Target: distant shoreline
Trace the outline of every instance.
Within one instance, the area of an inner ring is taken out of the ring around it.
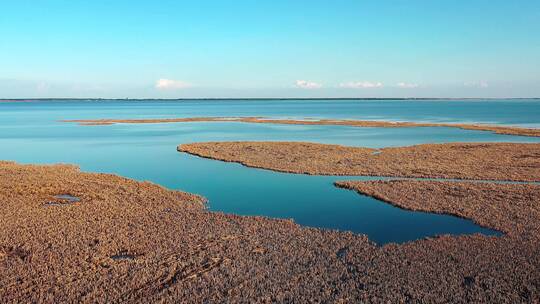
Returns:
[[[0,102],[25,102],[48,101],[234,101],[247,101],[270,100],[359,100],[366,101],[370,100],[387,101],[399,100],[400,101],[449,101],[472,100],[540,100],[540,97],[518,97],[496,98],[492,98],[488,97],[484,98],[471,97],[457,98],[414,98],[410,97],[404,98],[338,98],[340,97],[332,98],[230,98],[225,98],[8,98],[0,98]]]

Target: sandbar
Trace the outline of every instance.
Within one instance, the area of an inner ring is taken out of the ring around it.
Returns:
[[[316,125],[336,125],[358,127],[378,127],[391,128],[414,127],[442,127],[459,128],[467,130],[488,131],[498,134],[509,135],[540,137],[540,128],[527,128],[512,126],[508,126],[481,124],[451,123],[434,123],[412,122],[375,121],[365,120],[350,120],[328,119],[278,119],[258,117],[193,117],[191,118],[168,118],[146,119],[99,119],[77,120],[62,120],[62,122],[71,122],[78,123],[82,125],[110,125],[120,123],[133,124],[156,123],[206,122],[234,122],[253,123],[276,124]]]

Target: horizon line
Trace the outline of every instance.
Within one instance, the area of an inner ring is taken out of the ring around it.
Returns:
[[[180,98],[114,98],[92,97],[49,97],[43,98],[0,98],[0,102],[19,101],[39,101],[62,100],[115,100],[113,101],[130,100],[136,101],[151,100],[179,101],[186,100],[502,100],[506,99],[513,100],[524,100],[529,99],[536,100],[540,99],[540,97],[394,97],[396,98],[388,97],[271,97],[267,98],[263,97],[243,97],[239,98],[231,97],[208,97]]]

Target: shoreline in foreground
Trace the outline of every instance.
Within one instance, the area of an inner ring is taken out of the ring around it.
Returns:
[[[448,301],[498,301],[527,302],[540,296],[540,258],[537,252],[540,241],[536,232],[540,221],[537,205],[527,212],[519,212],[521,218],[510,212],[501,212],[507,223],[515,222],[517,228],[500,237],[478,235],[428,238],[399,245],[393,244],[378,247],[362,235],[302,227],[290,221],[255,217],[245,217],[206,211],[201,206],[201,198],[187,193],[172,191],[151,183],[134,181],[109,174],[81,173],[76,167],[67,165],[39,166],[0,162],[0,199],[3,203],[0,224],[0,298],[9,301],[91,301],[105,298],[112,302],[129,302],[152,301],[175,302],[182,298],[197,302],[216,301],[240,302],[247,297],[254,302],[285,301],[357,302]],[[510,197],[538,202],[540,193],[535,187],[507,185],[508,189],[501,192],[480,191],[481,196],[464,198],[464,202],[474,199],[483,209],[495,201],[513,210],[522,208],[523,204],[510,204]],[[59,205],[49,205],[60,195],[77,197],[80,201],[64,202]],[[462,208],[474,210],[475,206],[464,204]]]

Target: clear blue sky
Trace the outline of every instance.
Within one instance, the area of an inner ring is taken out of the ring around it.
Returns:
[[[310,0],[168,1],[120,1],[90,0],[86,1],[0,0],[0,98],[39,97],[345,97],[517,97],[540,96],[540,0],[505,1],[491,0],[413,1]]]

